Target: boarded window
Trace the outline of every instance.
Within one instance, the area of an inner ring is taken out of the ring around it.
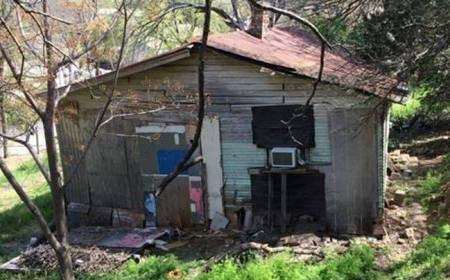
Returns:
[[[300,145],[295,141],[298,141],[303,144],[303,148],[315,147],[314,138],[314,122],[313,107],[311,106],[306,107],[301,105],[283,105],[279,106],[270,106],[252,107],[252,118],[253,141],[259,148],[288,147],[299,147]],[[290,124],[284,124],[288,122]]]

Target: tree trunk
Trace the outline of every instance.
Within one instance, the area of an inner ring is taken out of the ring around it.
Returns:
[[[6,135],[6,117],[4,105],[5,103],[5,98],[6,96],[4,92],[0,92],[0,110],[1,130],[2,134]],[[7,141],[7,139],[3,138],[2,144],[3,148],[3,158],[7,158],[8,156]],[[0,80],[2,80],[4,73],[4,61],[2,56],[0,54]]]
[[[58,70],[54,55],[55,51],[52,45],[52,34],[50,25],[47,17],[43,17],[44,36],[47,41],[44,43],[47,60],[47,99],[45,111],[42,120],[43,122],[49,169],[50,177],[50,186],[52,198],[55,224],[56,230],[56,237],[61,247],[54,247],[55,252],[58,260],[61,276],[65,280],[71,280],[75,279],[73,270],[73,266],[69,250],[68,237],[67,221],[64,190],[62,184],[58,168],[58,157],[57,152],[55,130],[54,130],[57,93],[56,84],[56,75]],[[42,9],[46,14],[48,11],[47,0],[42,0]]]
[[[61,245],[61,249],[55,249],[62,276],[64,280],[74,279],[73,268],[71,257],[69,251],[68,236],[67,221],[64,190],[61,183],[59,170],[58,169],[58,159],[54,126],[54,110],[49,109],[46,113],[43,122],[45,139],[51,184],[50,185],[51,190],[54,214],[54,218],[56,229],[56,237]],[[54,81],[48,81],[48,87],[49,103],[53,102],[52,100],[55,96],[56,90]]]
[[[72,262],[69,250],[68,239],[67,219],[65,205],[65,200],[64,191],[61,184],[58,168],[57,152],[55,138],[53,123],[53,118],[47,118],[44,122],[44,130],[50,176],[51,182],[50,186],[51,190],[53,204],[54,218],[56,229],[56,237],[61,245],[61,248],[55,250],[59,265],[62,277],[66,280],[74,279],[73,268]]]
[[[61,249],[56,251],[56,255],[58,260],[60,272],[62,279],[67,280],[73,280],[75,279],[73,270],[72,259],[70,254],[70,250],[68,247],[64,246]]]

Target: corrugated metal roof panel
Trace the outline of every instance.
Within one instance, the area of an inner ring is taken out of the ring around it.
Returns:
[[[209,37],[208,44],[211,48],[279,68],[284,71],[312,78],[317,78],[320,66],[321,43],[311,34],[297,28],[288,28],[274,27],[266,31],[262,40],[241,31],[213,35]],[[390,77],[376,70],[350,60],[342,55],[327,48],[325,58],[322,80],[331,83],[361,90],[398,102],[406,101],[403,84],[398,79]],[[192,42],[199,45],[198,38]]]

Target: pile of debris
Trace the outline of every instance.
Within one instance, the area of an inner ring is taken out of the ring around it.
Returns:
[[[429,230],[427,222],[428,218],[422,206],[417,203],[412,203],[409,205],[401,207],[392,204],[389,208],[385,208],[385,219],[384,223],[386,230],[386,237],[385,237],[390,244],[407,245],[416,245],[421,240],[422,240]]]
[[[96,247],[85,247],[71,246],[70,250],[75,271],[80,273],[107,272],[115,270],[127,260],[129,259],[129,254],[122,251],[112,251],[103,249]],[[53,271],[59,267],[53,249],[47,244],[43,244],[33,248],[28,249],[15,261],[15,265],[20,268],[24,267],[30,270]]]
[[[389,153],[388,162],[388,174],[391,180],[397,180],[403,177],[410,177],[412,174],[412,169],[419,167],[419,161],[418,157],[412,156],[406,153],[402,153],[399,149]]]
[[[280,238],[278,242],[278,246],[290,247],[292,251],[298,260],[309,260],[322,259],[324,251],[333,251],[339,253],[345,252],[350,245],[350,240],[346,239],[338,239],[331,237],[322,237],[317,235],[313,233],[307,234],[291,235],[284,237]]]

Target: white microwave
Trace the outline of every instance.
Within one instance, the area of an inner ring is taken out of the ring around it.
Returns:
[[[275,147],[270,150],[270,163],[272,167],[287,168],[293,168],[297,166],[297,159],[298,151],[296,148],[286,147]]]

